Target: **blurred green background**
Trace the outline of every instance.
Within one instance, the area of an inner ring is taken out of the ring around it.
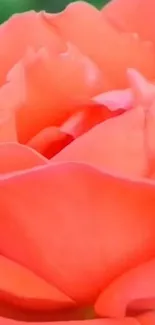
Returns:
[[[2,22],[9,18],[13,13],[22,12],[27,10],[34,9],[38,11],[43,9],[50,12],[55,12],[60,11],[65,8],[66,5],[72,1],[76,1],[74,0],[0,0],[0,22]],[[100,8],[109,0],[88,0],[86,1],[94,5],[99,8]]]

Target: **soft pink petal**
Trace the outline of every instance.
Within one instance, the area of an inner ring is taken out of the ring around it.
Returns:
[[[117,111],[118,109],[122,109],[126,110],[133,107],[133,95],[131,89],[127,89],[125,90],[117,90],[113,91],[105,92],[102,94],[98,95],[92,99],[96,102],[95,103],[101,104],[107,107],[112,111]]]

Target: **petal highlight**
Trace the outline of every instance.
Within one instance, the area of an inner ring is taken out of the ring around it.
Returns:
[[[126,109],[132,108],[133,104],[133,95],[131,89],[128,89],[124,90],[120,90],[105,92],[102,94],[100,94],[93,98],[93,100],[94,102],[107,107],[112,111],[115,111],[119,109],[128,110]]]

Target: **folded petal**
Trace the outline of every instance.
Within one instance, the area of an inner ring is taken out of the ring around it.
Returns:
[[[144,132],[145,136],[145,146],[147,154],[149,167],[149,177],[154,178],[155,172],[155,118],[155,84],[153,83],[148,82],[143,76],[136,71],[135,71],[131,69],[128,71],[128,75],[132,89],[135,98],[135,102],[134,106],[143,111],[145,114]]]
[[[99,296],[96,303],[96,310],[97,314],[103,317],[114,317],[118,318],[125,317],[126,314],[135,314],[144,313],[144,311],[149,311],[155,309],[155,259],[152,260],[135,268],[130,270],[114,280]]]
[[[127,72],[127,74],[131,88],[132,91],[133,105],[142,105],[145,110],[149,110],[149,109],[151,105],[155,99],[155,84],[151,82],[150,82],[142,75],[137,71],[133,69],[128,69]]]
[[[153,78],[155,74],[155,50],[153,45],[149,42],[142,41],[133,33],[129,34],[121,32],[110,22],[106,19],[104,19],[102,13],[85,2],[79,1],[69,5],[64,11],[59,14],[48,14],[44,13],[45,20],[48,22],[50,29],[56,27],[63,39],[71,42],[77,46],[82,52],[88,56],[98,64],[102,71],[104,79],[104,90],[123,88],[127,87],[126,73],[126,69],[130,67],[136,68],[149,78]],[[134,2],[129,0],[132,4]]]
[[[95,99],[85,104],[85,106],[84,110],[77,113],[72,116],[68,119],[62,124],[60,129],[64,132],[71,135],[75,138],[81,135],[89,130],[94,126],[103,121],[112,117],[119,115],[123,111],[118,108],[114,111],[110,109],[109,110],[108,104],[106,107],[103,103],[99,104],[95,102],[92,101],[96,101],[96,96]]]
[[[53,126],[53,127],[46,128],[41,131],[29,141],[28,141],[27,145],[43,155],[44,156],[48,158],[50,158],[52,157],[59,152],[73,140],[73,136],[62,131],[60,128],[56,127]]]
[[[77,111],[82,110],[81,106],[85,101],[89,99],[102,89],[102,80],[100,72],[96,65],[88,58],[84,56],[73,46],[69,45],[68,47],[68,51],[59,55],[59,56],[49,52],[45,48],[36,53],[29,51],[24,59],[17,65],[13,69],[9,75],[12,81],[18,79],[25,92],[25,101],[23,105],[17,113],[17,129],[19,141],[25,143],[38,133],[43,129],[52,125],[57,126],[61,125],[66,119]],[[23,73],[21,78],[21,69]]]
[[[147,154],[144,143],[144,126],[145,116],[144,112],[138,109],[129,111],[117,117],[112,118],[101,123],[74,141],[67,147],[59,153],[53,158],[53,161],[75,161],[87,163],[117,173],[124,175],[137,176],[145,176],[148,172],[148,167]]]
[[[0,248],[1,254],[24,266],[78,302],[88,304],[93,302],[99,294],[114,277],[154,256],[155,250],[155,225],[154,212],[155,190],[154,183],[150,183],[139,181],[124,180],[101,172],[91,167],[77,163],[67,163],[59,165],[52,164],[19,173],[10,177],[0,178],[0,208],[1,212],[0,221],[1,236],[0,241]]]
[[[155,43],[155,25],[154,16],[155,4],[154,0],[143,1],[137,0],[113,0],[108,3],[102,10],[103,18],[109,19],[107,20],[121,30],[125,32],[130,32],[137,33],[141,38],[145,40],[149,40]]]
[[[95,103],[99,103],[101,106],[101,104],[107,107],[112,111],[116,111],[119,109],[127,110],[128,109],[133,107],[133,95],[131,89],[128,89],[124,90],[118,90],[106,92],[100,94],[93,98],[93,101],[95,101]]]
[[[25,308],[29,310],[37,309],[42,310],[52,310],[59,309],[75,305],[74,301],[68,297],[62,292],[55,287],[49,284],[44,280],[36,275],[28,269],[8,259],[3,256],[0,256],[0,300],[4,302],[10,303],[14,306],[21,308]],[[9,307],[8,309],[8,316],[9,314]],[[1,313],[1,307],[0,309],[0,315]]]
[[[1,57],[0,66],[0,86],[4,83],[7,73],[10,69],[16,63],[24,56],[26,51],[28,47],[33,47],[36,51],[45,46],[55,53],[58,53],[65,50],[65,44],[57,33],[55,29],[49,29],[49,26],[45,22],[43,18],[41,13],[37,13],[32,11],[21,14],[17,14],[13,16],[6,22],[0,26],[0,59]]]
[[[130,94],[130,100],[132,100],[133,109],[130,110],[119,116],[114,117],[99,124],[79,138],[54,157],[54,161],[80,161],[91,164],[104,169],[117,173],[130,176],[140,176],[154,178],[155,172],[155,106],[155,86],[134,70],[130,69],[128,72],[128,76],[130,81],[131,87],[130,93],[125,93],[124,104],[123,103],[125,109],[129,108],[128,94]],[[110,109],[116,109],[121,106],[122,98],[122,92],[115,93],[111,92],[95,97],[93,100],[101,104],[109,105]]]
[[[124,112],[124,111],[133,107],[133,95],[131,89],[127,89],[125,90],[120,90],[105,92],[94,97],[87,103],[84,104],[85,109],[75,114],[65,121],[61,126],[61,130],[71,135],[75,138],[81,135],[89,130],[94,126],[108,119],[119,115]]]

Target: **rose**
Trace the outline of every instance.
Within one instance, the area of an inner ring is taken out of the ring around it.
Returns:
[[[155,87],[153,83],[154,75],[154,41],[152,29],[153,17],[146,14],[146,3],[142,2],[140,9],[144,8],[145,20],[142,13],[135,21],[126,20],[128,13],[133,19],[134,3],[118,0],[110,4],[100,12],[85,3],[76,3],[69,6],[63,13],[56,15],[32,12],[16,16],[0,27],[0,57],[1,67],[0,80],[1,84],[0,93],[1,108],[0,151],[0,217],[1,238],[0,243],[1,257],[0,262],[1,324],[12,325],[18,323],[6,318],[22,319],[21,323],[28,320],[35,321],[75,319],[84,319],[84,313],[91,312],[85,306],[94,306],[95,316],[103,318],[90,321],[96,325],[153,325],[155,320],[154,309],[155,230],[154,211],[154,123]],[[142,40],[133,34],[126,34],[137,30]],[[154,3],[150,1],[150,12],[153,13]],[[144,30],[142,22],[148,20]],[[153,43],[146,42],[146,35]],[[80,320],[80,325],[85,325],[85,321]],[[117,13],[113,18],[113,10]]]

